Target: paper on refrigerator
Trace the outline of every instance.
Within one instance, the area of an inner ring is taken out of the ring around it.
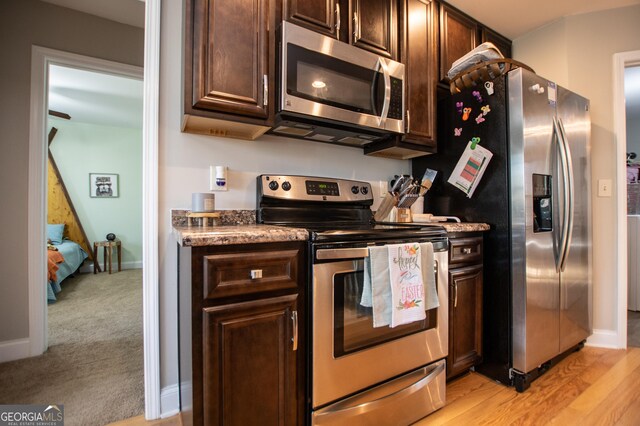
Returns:
[[[469,199],[471,198],[481,179],[493,154],[485,148],[476,144],[475,148],[471,149],[472,143],[470,140],[462,155],[448,180],[448,182],[465,193]]]

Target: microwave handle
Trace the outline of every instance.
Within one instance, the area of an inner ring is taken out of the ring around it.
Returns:
[[[384,58],[378,57],[377,65],[376,69],[382,69],[384,81],[384,100],[382,109],[380,117],[378,117],[378,125],[383,127],[385,123],[388,116],[391,98],[391,86],[390,75],[388,69],[387,64]]]

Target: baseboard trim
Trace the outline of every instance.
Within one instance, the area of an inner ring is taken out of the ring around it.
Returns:
[[[2,342],[0,342],[0,363],[26,358],[30,356],[30,343],[31,345],[30,339],[26,338]]]
[[[132,262],[122,262],[121,266],[123,270],[134,269],[140,269],[144,266],[142,261],[134,261]],[[80,273],[93,273],[94,267],[92,262],[86,263],[80,268]],[[112,265],[112,272],[113,270],[117,271],[117,264]]]
[[[180,412],[179,393],[179,388],[177,384],[176,384],[161,388],[160,403],[160,418],[166,418],[174,416]]]
[[[592,334],[587,340],[586,345],[589,346],[606,348],[617,349],[625,349],[624,347],[620,347],[620,340],[617,332],[613,330],[602,330],[594,329]]]

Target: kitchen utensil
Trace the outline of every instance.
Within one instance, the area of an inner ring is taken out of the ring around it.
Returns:
[[[419,195],[419,194],[412,193],[408,194],[404,194],[399,200],[397,206],[399,208],[410,208],[413,203],[418,199]]]
[[[430,189],[433,182],[434,182],[437,175],[437,171],[427,168],[424,174],[421,182],[420,195],[424,195]]]
[[[383,219],[387,217],[391,211],[393,207],[397,204],[397,199],[395,195],[388,191],[381,203],[374,216],[374,220],[378,222],[383,221]]]

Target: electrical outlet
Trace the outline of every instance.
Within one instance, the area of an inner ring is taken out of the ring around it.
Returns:
[[[611,197],[612,195],[612,183],[611,179],[602,179],[598,180],[598,196],[601,197]]]

